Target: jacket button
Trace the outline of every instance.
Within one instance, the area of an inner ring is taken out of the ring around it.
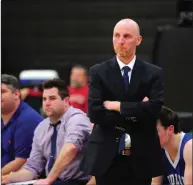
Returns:
[[[119,138],[116,138],[116,142],[118,143],[119,142]]]

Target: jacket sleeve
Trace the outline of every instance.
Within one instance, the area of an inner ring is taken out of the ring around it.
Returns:
[[[104,108],[106,107],[103,106],[104,98],[103,91],[101,83],[100,78],[97,73],[97,72],[99,69],[99,65],[94,65],[96,66],[91,67],[89,73],[89,86],[88,105],[88,114],[90,119],[92,123],[97,124],[99,124],[105,126],[114,126],[118,123],[120,122],[121,117],[120,113],[114,111],[110,111]]]
[[[121,102],[121,105],[120,110],[122,116],[127,117],[136,117],[137,120],[151,119],[155,119],[157,118],[163,104],[164,99],[163,80],[163,76],[162,69],[160,69],[155,71],[154,72],[153,76],[151,79],[151,83],[150,81],[151,86],[149,92],[149,101],[145,102]]]

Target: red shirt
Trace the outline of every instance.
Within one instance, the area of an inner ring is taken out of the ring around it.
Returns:
[[[78,88],[68,87],[70,95],[70,102],[72,106],[81,110],[86,113],[87,113],[88,109],[88,85],[85,86],[80,88]]]

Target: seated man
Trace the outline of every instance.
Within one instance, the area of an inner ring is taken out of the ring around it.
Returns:
[[[17,172],[11,173],[8,177],[3,183],[18,182],[31,180],[36,179],[45,169],[46,175],[46,179],[41,179],[36,182],[36,185],[49,185],[53,184],[72,185],[77,185],[86,184],[90,177],[85,175],[84,173],[80,171],[79,167],[83,154],[84,145],[88,138],[90,134],[91,130],[91,125],[88,118],[85,113],[78,109],[71,107],[69,103],[69,93],[67,88],[62,80],[58,79],[53,79],[43,83],[43,109],[48,117],[42,121],[35,131],[33,141],[32,150],[29,158],[24,166]]]
[[[163,150],[163,154],[166,171],[166,173],[164,177],[157,177],[152,179],[152,185],[156,184],[185,185],[192,185],[192,134],[188,133],[179,132],[178,128],[179,126],[179,121],[178,117],[176,113],[170,109],[166,107],[163,107],[161,111],[159,119],[157,125],[158,134],[160,138],[160,143],[162,146]]]
[[[2,153],[1,158],[1,167],[3,177],[13,171],[16,171],[21,168],[26,161],[30,154],[31,150],[32,141],[34,133],[34,131],[38,124],[42,121],[42,117],[33,109],[28,105],[20,99],[19,83],[16,77],[7,74],[3,74],[1,77],[1,110],[2,114],[1,121],[1,137],[2,135],[1,150]]]

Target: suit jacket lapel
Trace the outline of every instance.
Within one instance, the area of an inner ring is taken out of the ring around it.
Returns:
[[[112,60],[111,64],[110,62],[110,67],[108,71],[109,83],[111,84],[112,92],[115,92],[116,97],[117,95],[121,97],[119,98],[122,98],[124,94],[125,90],[124,82],[123,79],[120,68],[116,59],[116,58],[115,56]]]
[[[120,100],[123,100],[126,95],[126,97],[128,96],[132,97],[136,92],[140,84],[141,79],[143,76],[143,62],[136,58],[131,77],[129,86],[126,92],[125,88],[124,81],[122,76],[120,68],[116,59],[116,57],[114,57],[110,63],[110,66],[108,70],[108,74],[107,74],[109,79],[108,79],[110,86],[109,86],[112,90],[116,96],[119,96]]]
[[[129,86],[126,92],[126,94],[130,94],[128,95],[133,96],[136,92],[140,84],[141,78],[143,75],[142,76],[143,72],[143,68],[142,63],[139,59],[136,58],[136,59],[133,70],[132,72]]]

